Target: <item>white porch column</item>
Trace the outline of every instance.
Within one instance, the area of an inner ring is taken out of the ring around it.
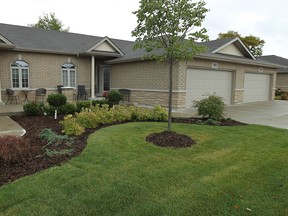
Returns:
[[[93,55],[91,58],[91,99],[95,98],[95,58]]]
[[[2,100],[2,93],[1,88],[2,90],[1,85],[1,79],[0,81],[0,105],[3,105],[4,104]]]

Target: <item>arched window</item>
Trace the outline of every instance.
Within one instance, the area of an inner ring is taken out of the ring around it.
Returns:
[[[25,88],[29,88],[29,65],[27,62],[20,60],[15,60],[11,65],[11,80],[12,88],[18,88],[20,89]]]
[[[76,66],[74,64],[70,63],[66,63],[62,65],[62,85],[66,87],[76,87]]]

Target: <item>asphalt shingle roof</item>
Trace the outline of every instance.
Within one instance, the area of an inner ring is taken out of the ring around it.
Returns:
[[[5,24],[0,23],[0,35],[8,40],[15,46],[14,50],[30,51],[48,53],[78,54],[87,54],[87,51],[103,39],[104,37],[93,36],[66,32],[62,32],[50,30],[46,30],[28,27]],[[238,62],[263,66],[268,66],[276,68],[278,66],[265,61],[249,59],[249,58],[215,53],[211,53],[236,38],[228,38],[226,39],[216,40],[199,43],[200,44],[208,47],[208,51],[198,56],[198,57]],[[108,62],[111,63],[128,62],[142,59],[146,53],[144,49],[133,50],[133,46],[135,42],[109,38],[125,55]],[[155,52],[162,52],[159,50]]]

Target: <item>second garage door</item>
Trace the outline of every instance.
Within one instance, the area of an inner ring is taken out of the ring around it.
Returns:
[[[245,73],[244,90],[244,102],[251,102],[264,101],[268,101],[270,98],[270,91],[271,79],[271,75],[267,74],[266,74],[265,74]]]
[[[187,69],[186,86],[186,106],[188,107],[192,105],[194,100],[202,99],[208,97],[204,95],[216,93],[216,95],[220,96],[224,98],[225,104],[231,104],[232,92],[232,88],[233,72],[225,71],[206,70],[194,69]]]

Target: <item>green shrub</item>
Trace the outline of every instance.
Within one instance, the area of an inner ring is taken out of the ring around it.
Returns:
[[[107,98],[108,98],[109,105],[112,106],[118,104],[119,104],[119,102],[123,99],[123,95],[118,91],[114,90],[111,90],[109,93]]]
[[[166,109],[158,105],[157,105],[155,106],[154,106],[152,118],[151,120],[156,121],[168,121],[168,114]]]
[[[44,114],[50,116],[54,115],[55,114],[55,110],[57,110],[57,108],[51,105],[45,105],[43,109],[44,109]]]
[[[284,95],[284,91],[279,88],[275,90],[275,96],[280,96]]]
[[[74,139],[71,138],[66,135],[59,135],[55,133],[55,132],[50,129],[46,128],[44,128],[40,133],[40,138],[48,142],[48,145],[53,145],[57,146],[62,143],[64,142],[69,145],[73,144]]]
[[[23,155],[27,153],[27,144],[23,138],[24,137],[4,135],[6,136],[0,136],[0,158],[7,162],[11,162],[19,159]]]
[[[76,117],[77,121],[82,127],[87,128],[95,128],[99,125],[100,121],[100,117],[94,112],[90,112],[86,109],[87,110],[83,110],[78,114],[76,114]]]
[[[216,121],[222,119],[224,115],[225,104],[223,98],[214,94],[212,95],[208,95],[208,97],[197,101],[194,101],[194,107],[197,108],[198,114],[204,117],[208,117],[209,119],[216,120]]]
[[[61,123],[63,127],[63,132],[68,135],[77,135],[80,129],[79,135],[84,128],[95,128],[101,124],[110,124],[115,122],[134,121],[167,121],[168,115],[166,109],[159,106],[155,106],[154,109],[147,109],[139,107],[131,106],[124,106],[116,105],[111,108],[107,104],[103,104],[101,108],[99,104],[89,109],[83,109],[80,113],[76,114],[74,119],[71,115],[66,116]]]
[[[70,114],[66,116],[65,116],[63,120],[59,122],[61,124],[63,128],[62,132],[66,134],[67,135],[73,135],[78,136],[85,132],[85,128],[78,123],[76,118],[75,118]]]
[[[61,94],[50,94],[49,96],[48,94],[47,101],[49,104],[50,105],[55,107],[59,107],[66,104],[67,102],[67,97],[65,95]]]
[[[26,116],[35,116],[43,114],[44,110],[44,104],[42,103],[30,102],[32,103],[28,103],[23,106],[23,109]]]
[[[76,112],[80,112],[81,110],[86,108],[90,108],[91,103],[89,102],[91,101],[77,101],[76,106]]]
[[[103,104],[109,104],[109,103],[108,99],[104,99],[102,100],[93,100],[92,103],[93,106],[100,105],[101,108]]]
[[[70,103],[67,103],[63,105],[58,108],[58,110],[59,114],[66,115],[71,114],[75,114],[76,110],[76,106],[74,104]]]

